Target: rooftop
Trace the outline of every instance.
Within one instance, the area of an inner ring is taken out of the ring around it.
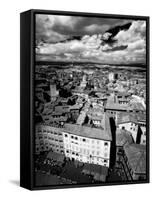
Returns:
[[[130,105],[131,109],[134,110],[145,111],[146,110],[142,103],[138,102],[132,102]]]
[[[81,111],[81,112],[77,120],[77,123],[78,125],[82,125],[84,123],[86,115],[86,112],[85,111]]]
[[[75,135],[78,135],[83,137],[92,138],[96,139],[107,140],[111,141],[112,139],[112,137],[110,127],[109,120],[107,116],[104,117],[106,117],[105,120],[105,127],[102,131],[102,129],[87,127],[88,126],[83,126],[75,124],[70,124],[66,123],[64,129],[65,131]]]
[[[136,114],[138,113],[119,113],[117,117],[117,124],[119,124],[131,122],[135,123],[142,122],[146,122],[146,115],[142,113]]]
[[[59,106],[55,106],[55,112],[64,113],[71,111],[70,110],[70,106],[66,105],[67,106],[61,106],[57,105]]]
[[[71,106],[70,105],[70,110],[76,109],[80,109],[82,106],[78,104],[76,104]]]
[[[107,102],[105,107],[106,109],[110,109],[115,110],[113,109],[118,110],[130,110],[130,108],[128,104],[124,105],[126,104],[122,104],[111,102]]]
[[[104,115],[105,117],[104,113],[103,108],[102,110],[99,106],[98,108],[90,108],[87,113],[87,114],[89,117],[90,118],[94,120],[98,120],[103,121],[104,120]],[[103,123],[105,122],[101,122]]]
[[[124,147],[125,153],[128,159],[128,161],[132,169],[135,173],[146,173],[146,147],[144,145],[136,144],[133,144],[129,145],[125,145]]]
[[[133,143],[133,139],[130,132],[126,130],[117,129],[116,134],[116,145],[119,146],[124,146],[126,144],[132,144]]]

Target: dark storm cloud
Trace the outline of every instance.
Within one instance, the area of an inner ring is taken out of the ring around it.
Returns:
[[[70,40],[74,38],[75,39],[80,40],[80,37],[85,35],[102,34],[108,30],[109,29],[119,24],[124,24],[128,22],[128,20],[115,19],[101,18],[86,17],[70,16],[57,16],[53,15],[49,16],[45,15],[37,15],[36,20],[36,36],[37,40],[43,39],[45,41],[54,43],[60,41]],[[64,17],[64,20],[61,19]]]
[[[76,18],[76,23],[72,30],[71,27],[63,26],[59,26],[58,23],[53,26],[52,29],[57,32],[61,34],[64,34],[72,36],[73,35],[79,36],[88,34],[89,35],[101,33],[102,34],[108,29],[117,24],[123,23],[123,20],[115,19],[97,18],[89,17],[72,17],[72,19],[73,21],[73,18]],[[93,31],[92,29],[92,25],[94,25],[93,27]]]
[[[112,34],[110,35],[113,37],[117,35],[119,31],[125,30],[125,31],[129,29],[132,24],[131,22],[120,26],[116,26],[106,31]]]
[[[124,50],[129,46],[127,45],[123,45],[119,46],[116,46],[112,48],[105,50],[102,51],[106,52],[119,51]]]
[[[105,39],[104,37],[102,40],[102,44],[105,44],[106,43],[110,45],[111,46],[116,42],[118,41],[115,39],[114,38],[119,32],[123,30],[126,31],[129,29],[132,23],[131,22],[120,26],[116,26],[106,31],[105,33],[109,33],[108,37]]]

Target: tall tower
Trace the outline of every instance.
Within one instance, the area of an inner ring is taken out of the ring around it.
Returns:
[[[112,72],[110,72],[108,76],[109,82],[115,81],[114,80],[114,73]]]
[[[50,95],[51,101],[55,101],[58,95],[58,91],[57,91],[55,82],[53,81],[51,81],[50,84]]]

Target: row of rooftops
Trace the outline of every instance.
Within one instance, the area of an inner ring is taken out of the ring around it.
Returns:
[[[77,135],[83,137],[95,139],[104,140],[110,141],[112,140],[112,136],[111,133],[110,128],[101,129],[89,127],[87,126],[82,126],[74,124],[65,124],[64,131],[69,133],[72,134]]]
[[[62,115],[62,113],[71,112],[69,111],[76,110],[80,110],[82,106],[81,104],[79,105],[80,104],[76,104],[74,105],[61,106],[55,105],[56,106],[51,105],[49,106],[48,104],[48,107],[44,109],[43,114],[44,116],[44,114],[48,114],[49,113],[50,114],[51,112],[51,115]],[[53,110],[52,111],[52,112],[49,111]]]
[[[86,126],[83,126],[76,124],[65,123],[62,127],[58,127],[61,131],[76,135],[83,137],[91,138],[95,139],[111,141],[112,139],[111,131],[110,126],[109,119],[107,115],[105,115],[105,119],[104,123],[106,123],[102,126],[104,127],[103,129],[99,128],[95,128]],[[52,126],[50,123],[50,125],[48,124],[39,124],[42,125]]]
[[[136,103],[128,104],[130,103],[126,104],[122,104],[111,102],[107,102],[105,108],[105,109],[112,110],[118,110],[125,111],[123,110],[127,111],[131,111],[135,110],[136,111],[140,111],[145,112],[145,110],[146,110],[142,104],[138,102]]]
[[[138,113],[118,113],[117,118],[117,124],[119,124],[131,122],[136,124],[141,123],[146,123],[146,114],[142,113],[136,114]]]

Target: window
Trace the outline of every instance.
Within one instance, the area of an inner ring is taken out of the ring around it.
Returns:
[[[68,149],[66,152],[67,153],[69,153]]]
[[[105,141],[104,146],[108,146],[108,142],[106,142]]]
[[[105,158],[104,163],[107,163],[107,160]]]
[[[75,137],[76,140],[79,140],[77,139],[79,138]]]
[[[84,142],[87,140],[85,139],[81,140]]]
[[[65,137],[68,137],[67,133],[66,135],[65,133]]]

